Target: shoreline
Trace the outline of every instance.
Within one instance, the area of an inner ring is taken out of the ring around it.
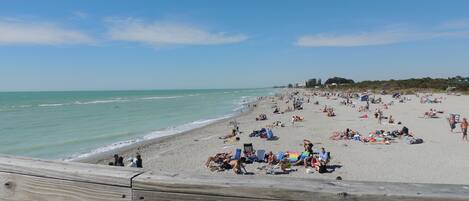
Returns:
[[[145,140],[145,139],[137,142],[110,150],[102,152],[91,154],[85,157],[74,158],[66,161],[74,162],[89,163],[101,163],[112,158],[114,154],[122,155],[123,154],[133,152],[138,152],[139,149],[154,144],[156,144],[189,134],[213,125],[216,124],[220,124],[229,122],[244,115],[247,115],[253,112],[254,107],[249,107],[249,105],[258,104],[259,100],[256,100],[245,104],[241,110],[237,111],[232,114],[224,115],[227,117],[221,117],[214,121],[207,124],[184,131],[160,137]],[[269,95],[265,97],[270,97]]]

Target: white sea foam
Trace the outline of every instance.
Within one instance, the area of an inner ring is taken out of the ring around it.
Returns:
[[[115,99],[105,100],[103,100],[88,101],[84,102],[78,101],[74,102],[74,104],[79,105],[97,104],[99,104],[113,103],[118,102],[125,102],[130,101],[125,99],[119,98]]]
[[[172,96],[162,97],[158,96],[156,97],[146,97],[141,99],[144,100],[150,100],[165,99],[171,99],[180,98],[184,96]]]
[[[66,105],[64,104],[40,104],[37,106],[42,107],[56,107]]]

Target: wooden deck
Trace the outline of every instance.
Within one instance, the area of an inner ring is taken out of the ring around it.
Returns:
[[[0,200],[18,201],[117,201],[144,200],[148,201],[173,200],[227,200],[233,201],[244,200],[250,201],[259,200],[319,200],[332,201],[355,200],[366,201],[370,200],[391,201],[434,201],[439,200],[450,201],[469,200],[469,180],[467,185],[430,184],[399,183],[321,180],[283,177],[235,176],[206,176],[156,172],[145,172],[140,169],[116,167],[69,162],[41,160],[29,158],[0,155]]]

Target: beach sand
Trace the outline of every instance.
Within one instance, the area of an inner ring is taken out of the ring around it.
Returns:
[[[314,150],[319,151],[320,146],[331,152],[332,158],[330,165],[336,165],[336,169],[331,173],[320,174],[316,172],[308,174],[302,166],[295,167],[297,171],[282,175],[266,175],[272,177],[291,177],[333,179],[339,176],[346,180],[428,183],[469,184],[469,142],[462,142],[459,125],[452,134],[446,119],[449,113],[457,113],[467,117],[469,113],[469,96],[451,96],[439,94],[434,97],[444,97],[443,102],[434,104],[422,104],[415,95],[407,95],[412,100],[405,103],[396,102],[383,112],[385,116],[392,115],[397,122],[401,121],[403,125],[380,125],[372,114],[374,109],[383,105],[371,104],[369,119],[359,119],[363,113],[358,112],[358,108],[354,108],[340,104],[341,99],[334,100],[323,97],[311,97],[311,103],[305,103],[303,110],[295,111],[282,114],[273,114],[273,106],[277,103],[282,112],[287,108],[287,104],[277,98],[267,98],[258,102],[256,107],[240,116],[222,121],[187,132],[142,143],[115,151],[120,155],[131,156],[138,152],[142,155],[145,170],[204,175],[212,175],[235,174],[231,171],[219,172],[211,172],[204,164],[208,157],[220,152],[233,151],[237,148],[242,148],[244,143],[253,143],[255,149],[262,149],[275,152],[284,151],[303,151],[303,139],[310,139],[314,144]],[[379,129],[388,130],[400,130],[403,126],[408,127],[415,137],[424,139],[424,144],[410,145],[399,139],[389,145],[373,144],[341,140],[337,141],[329,139],[333,131],[343,131],[347,128],[359,131],[363,135],[367,135],[372,131]],[[280,138],[274,142],[259,138],[252,138],[248,136],[253,130],[259,130],[275,121],[282,121],[287,127],[272,128],[274,134]],[[218,137],[229,134],[232,127],[228,123],[234,120],[238,121],[242,133],[238,142],[223,143]],[[266,165],[264,162],[245,165],[248,171],[260,176],[266,176],[265,172],[256,168]],[[105,164],[109,161],[110,155],[101,155],[86,159],[85,162]],[[422,117],[424,112],[430,109],[444,110],[444,114],[438,114],[439,118],[426,119]],[[335,108],[336,117],[327,117],[322,111],[324,104]],[[305,120],[291,125],[290,120],[292,115],[304,116]],[[263,121],[254,121],[261,112],[267,114],[269,120]],[[390,95],[378,96],[388,103],[392,100]],[[319,101],[319,105],[312,104],[315,100]]]

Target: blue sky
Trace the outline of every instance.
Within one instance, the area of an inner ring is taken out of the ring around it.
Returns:
[[[270,1],[266,0],[224,1],[215,0],[145,1],[45,1],[2,0],[0,8],[0,91],[41,90],[163,89],[174,88],[236,88],[273,86],[317,77],[325,79],[332,76],[342,76],[357,80],[403,78],[428,76],[443,77],[458,75],[469,76],[469,1],[394,0],[390,1],[363,0],[351,1]]]

